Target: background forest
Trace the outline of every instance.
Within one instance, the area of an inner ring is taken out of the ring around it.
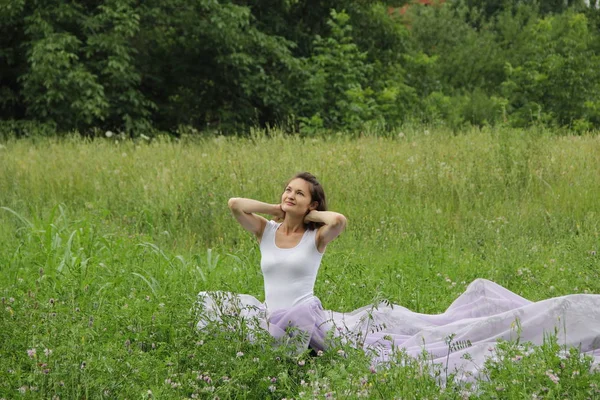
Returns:
[[[600,128],[600,4],[596,1],[581,1],[478,0],[420,1],[406,5],[407,1],[289,0],[280,1],[152,0],[64,1],[56,0],[2,0],[0,10],[0,134],[33,135],[77,130],[89,136],[110,130],[135,136],[163,131],[174,133],[239,132],[254,126],[274,126],[308,135],[325,130],[357,130],[375,126],[386,129],[408,123],[443,125],[455,130],[470,125],[480,126],[501,124],[518,127],[536,124],[567,128],[580,132]]]

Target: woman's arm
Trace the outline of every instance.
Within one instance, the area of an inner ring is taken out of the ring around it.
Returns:
[[[317,248],[320,253],[324,252],[327,245],[329,243],[339,236],[346,227],[347,220],[345,216],[339,213],[328,211],[320,211],[312,210],[305,216],[305,222],[313,222],[322,223],[326,224],[318,229],[317,234]]]
[[[276,220],[282,219],[284,217],[284,213],[281,209],[280,204],[270,204],[251,199],[241,198],[231,198],[228,202],[229,207],[237,221],[242,225],[242,227],[252,233],[260,240],[261,237],[267,222],[265,218],[254,213],[274,215]]]

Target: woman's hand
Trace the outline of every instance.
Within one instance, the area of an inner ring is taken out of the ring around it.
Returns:
[[[304,222],[306,224],[310,222],[322,222],[314,219],[317,217],[318,211],[314,210],[311,210],[305,215],[303,223]]]
[[[273,220],[276,222],[283,222],[283,221],[285,218],[285,212],[282,210],[281,205],[282,204],[278,204],[274,211],[272,215],[274,216]]]

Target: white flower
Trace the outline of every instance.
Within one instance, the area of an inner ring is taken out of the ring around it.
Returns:
[[[111,131],[109,130],[105,132],[105,136],[108,138],[110,138],[115,134]]]

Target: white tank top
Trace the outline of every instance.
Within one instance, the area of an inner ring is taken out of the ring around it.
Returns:
[[[294,248],[278,248],[275,243],[275,233],[281,224],[273,221],[268,221],[265,227],[260,244],[261,258],[261,269],[264,277],[265,297],[265,303],[269,313],[279,309],[287,309],[310,299],[314,297],[313,290],[323,254],[318,251],[316,244],[316,230],[306,230],[299,243]]]

